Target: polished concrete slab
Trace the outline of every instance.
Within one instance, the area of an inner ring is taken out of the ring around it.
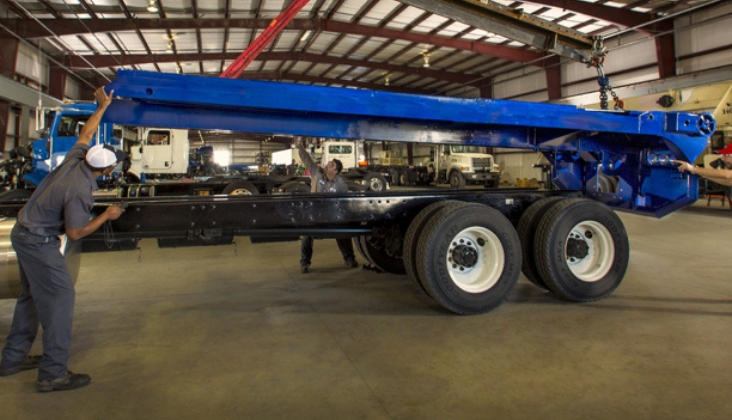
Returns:
[[[631,241],[631,264],[623,285],[607,300],[585,304],[565,302],[522,279],[511,300],[487,315],[466,317],[449,314],[430,301],[405,277],[345,267],[333,241],[317,241],[311,274],[299,273],[297,243],[251,245],[245,237],[235,246],[157,250],[153,241],[144,241],[141,251],[84,255],[78,284],[71,369],[92,375],[91,386],[66,393],[36,394],[34,370],[0,379],[0,413],[3,419],[324,419],[723,419],[732,417],[732,333],[732,282],[730,278],[732,211],[705,202],[660,220],[621,213]],[[0,301],[0,336],[9,331],[14,301]]]

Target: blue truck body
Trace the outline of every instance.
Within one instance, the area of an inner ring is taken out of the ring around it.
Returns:
[[[672,161],[676,159],[694,161],[706,146],[708,137],[715,131],[715,121],[711,115],[680,112],[601,111],[580,109],[573,106],[499,100],[450,98],[292,84],[131,71],[121,71],[109,87],[121,98],[112,103],[102,121],[153,126],[161,121],[173,128],[233,130],[243,132],[382,141],[468,144],[482,146],[533,149],[542,152],[552,165],[552,181],[558,189],[580,191],[586,196],[616,208],[661,217],[698,199],[697,178],[680,175]],[[610,193],[597,188],[600,176],[613,177],[618,187]]]

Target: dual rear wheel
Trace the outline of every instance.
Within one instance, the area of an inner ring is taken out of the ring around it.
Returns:
[[[412,220],[401,238],[401,231],[395,229],[382,235],[359,237],[355,245],[365,258],[384,271],[399,274],[405,273],[429,296],[448,310],[460,314],[478,314],[491,311],[507,300],[517,283],[521,271],[536,285],[554,292],[565,299],[582,302],[602,299],[612,293],[622,281],[629,262],[629,246],[625,229],[616,214],[603,204],[590,200],[553,197],[538,200],[524,212],[517,229],[498,211],[486,205],[447,200],[431,204],[420,211]]]

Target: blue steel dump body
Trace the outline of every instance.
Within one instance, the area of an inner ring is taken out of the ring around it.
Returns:
[[[113,101],[103,121],[126,124],[194,129],[219,129],[246,132],[382,141],[412,142],[534,149],[543,153],[551,161],[553,182],[560,189],[583,191],[584,195],[619,209],[662,216],[695,201],[698,194],[696,177],[681,176],[672,162],[676,159],[693,161],[704,149],[716,126],[711,114],[698,115],[682,112],[625,112],[584,110],[571,106],[499,100],[463,99],[291,84],[121,70],[109,86],[120,99]],[[598,188],[598,172],[617,181],[617,187],[611,193]]]

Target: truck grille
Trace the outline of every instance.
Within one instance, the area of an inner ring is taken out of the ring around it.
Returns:
[[[487,172],[491,171],[492,167],[492,158],[473,158],[473,166],[476,172]]]

